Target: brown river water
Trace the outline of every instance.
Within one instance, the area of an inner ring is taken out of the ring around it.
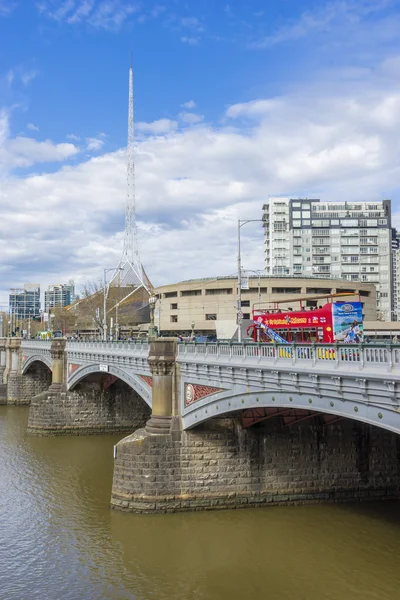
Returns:
[[[113,465],[113,445],[123,436],[101,436],[38,438],[26,436],[27,408],[1,406],[0,411],[0,600],[126,600],[241,600],[246,599],[293,600],[400,600],[400,502],[280,507],[166,515],[135,515],[116,512],[109,508]]]

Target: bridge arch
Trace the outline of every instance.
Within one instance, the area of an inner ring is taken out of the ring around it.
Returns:
[[[118,367],[109,364],[107,373],[116,377],[124,382],[134,390],[146,403],[150,408],[152,404],[152,395],[151,388],[137,375],[128,372]],[[72,373],[72,375],[68,377],[67,388],[71,392],[74,387],[88,376],[94,374],[100,374],[105,375],[106,373],[100,370],[99,364],[91,364],[82,366]]]
[[[294,391],[261,391],[248,393],[234,394],[230,392],[223,392],[212,395],[185,409],[183,419],[183,429],[190,429],[212,418],[225,416],[236,412],[238,417],[243,415],[244,411],[256,411],[262,409],[296,409],[329,415],[334,417],[350,419],[372,425],[400,434],[400,410],[389,404],[367,404],[361,400],[347,399],[338,396],[329,396],[313,392],[305,394]],[[263,421],[262,413],[257,421]],[[277,411],[276,416],[280,416]]]
[[[45,365],[51,372],[52,370],[52,362],[51,358],[45,355],[39,354],[35,354],[30,356],[29,356],[25,362],[23,363],[21,372],[23,376],[35,362],[41,363]]]

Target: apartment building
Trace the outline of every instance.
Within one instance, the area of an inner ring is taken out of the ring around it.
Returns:
[[[24,284],[24,288],[14,288],[10,289],[9,300],[9,313],[16,319],[26,319],[36,317],[40,315],[40,284]]]
[[[74,302],[77,298],[75,292],[75,288],[74,283],[75,282],[71,281],[67,284],[61,284],[49,285],[45,293],[45,312],[48,312],[50,308],[59,307],[64,307],[69,305]]]
[[[391,208],[390,200],[371,202],[322,202],[318,199],[297,199],[276,197],[268,199],[263,208],[265,274],[271,276],[329,277],[354,282],[374,283],[377,290],[378,318],[388,321],[397,319],[397,308],[393,304],[393,288]]]

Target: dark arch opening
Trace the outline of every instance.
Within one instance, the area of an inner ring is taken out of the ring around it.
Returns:
[[[20,399],[19,403],[24,404],[29,404],[33,397],[45,391],[50,387],[52,380],[52,371],[43,361],[36,360],[31,363],[21,377]]]
[[[400,435],[381,427],[346,417],[342,418],[315,411],[274,407],[275,414],[270,413],[250,426],[244,428],[241,420],[250,418],[249,409],[233,411],[218,417],[214,416],[185,432],[185,442],[191,452],[196,453],[197,447],[201,447],[201,453],[206,460],[214,458],[215,472],[219,473],[218,492],[232,492],[238,495],[243,494],[249,504],[273,502],[285,503],[290,502],[351,501],[394,498],[400,498]]]
[[[69,391],[68,396],[77,413],[81,415],[82,426],[93,427],[107,431],[133,431],[145,425],[151,414],[151,410],[142,397],[125,382],[116,376],[107,373],[95,372],[84,377]]]

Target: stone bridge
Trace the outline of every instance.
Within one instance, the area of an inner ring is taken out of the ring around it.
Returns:
[[[112,504],[123,509],[146,512],[260,505],[270,503],[397,497],[400,483],[400,345],[288,345],[222,343],[208,344],[180,343],[168,338],[139,342],[95,342],[20,340],[0,340],[0,370],[3,374],[3,384],[0,389],[4,402],[12,404],[30,403],[28,431],[34,434],[82,434],[116,431],[133,432],[115,446],[115,465]]]

